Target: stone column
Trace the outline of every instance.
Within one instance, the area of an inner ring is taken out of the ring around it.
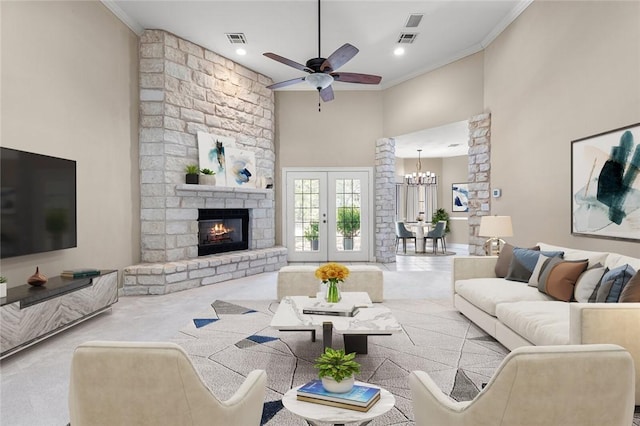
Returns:
[[[490,155],[491,117],[490,113],[485,113],[469,118],[469,127],[468,179],[469,185],[469,255],[485,255],[483,245],[486,239],[478,236],[480,221],[482,216],[489,215],[491,211],[490,182],[491,159]]]
[[[382,263],[388,263],[395,262],[395,231],[394,227],[395,205],[395,140],[392,138],[384,138],[376,141],[375,165],[375,253],[376,261]]]

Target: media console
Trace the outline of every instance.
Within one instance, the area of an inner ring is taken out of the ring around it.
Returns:
[[[58,276],[49,278],[45,286],[35,287],[27,284],[8,289],[6,298],[0,299],[0,359],[12,354],[65,329],[105,311],[118,300],[117,285],[117,271],[105,270],[98,276],[74,279],[64,279]]]

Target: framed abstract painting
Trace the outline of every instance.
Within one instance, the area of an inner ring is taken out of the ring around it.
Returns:
[[[225,149],[235,148],[235,138],[211,134],[199,131],[197,135],[199,154],[199,165],[200,169],[207,168],[215,172],[216,182],[216,186],[228,186],[226,178],[226,156]]]
[[[626,127],[572,141],[571,146],[571,231],[572,235],[633,241],[640,241],[640,122]]]
[[[468,199],[469,192],[468,187],[468,183],[452,183],[452,212],[469,212]]]

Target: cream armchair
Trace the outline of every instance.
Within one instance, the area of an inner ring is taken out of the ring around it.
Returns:
[[[220,402],[205,385],[182,348],[174,343],[142,342],[102,342],[96,341],[83,344],[77,347],[72,358],[69,398],[70,422],[72,426],[159,425],[212,425],[239,426],[260,425],[266,389],[266,373],[262,370],[255,370],[250,373],[234,395],[226,401]]]
[[[416,425],[453,426],[531,426],[535,425],[544,426],[629,426],[633,423],[634,403],[634,384],[635,378],[633,360],[629,353],[620,346],[607,344],[593,345],[575,345],[524,347],[516,349],[507,356],[485,388],[472,401],[460,402],[453,401],[440,390],[425,372],[415,371],[410,374],[409,380]]]

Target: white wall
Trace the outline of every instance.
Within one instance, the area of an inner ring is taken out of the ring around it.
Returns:
[[[1,2],[2,75],[1,146],[70,159],[77,161],[77,219],[78,233],[77,248],[5,259],[0,262],[2,276],[7,276],[11,287],[24,284],[37,267],[47,276],[56,276],[64,269],[84,267],[119,269],[137,262],[140,250],[139,215],[138,122],[137,37],[99,2]]]
[[[570,146],[573,140],[640,122],[640,2],[594,1],[575,2],[535,1],[485,50],[485,108],[492,113],[491,185],[503,189],[503,197],[492,200],[492,213],[512,216],[514,232],[511,242],[527,245],[540,241],[601,251],[611,251],[638,256],[638,243],[571,236]]]

